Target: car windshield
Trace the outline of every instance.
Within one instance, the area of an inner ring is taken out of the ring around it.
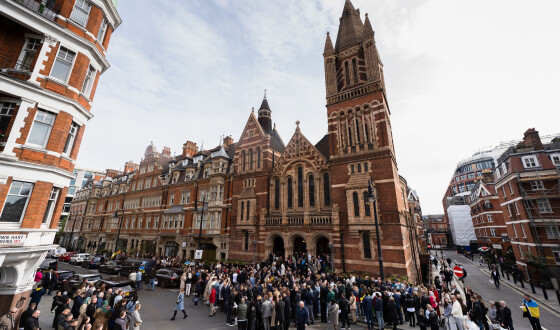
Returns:
[[[123,290],[125,292],[125,296],[129,294],[129,292],[132,292],[133,290],[131,286],[129,285],[124,285],[122,286],[113,286],[113,290],[114,292],[115,288],[119,288]]]
[[[95,262],[97,262],[101,261],[101,257],[96,257],[92,260]]]
[[[71,272],[67,272],[69,273],[60,273],[58,274],[59,278],[65,279],[68,278],[73,275]]]

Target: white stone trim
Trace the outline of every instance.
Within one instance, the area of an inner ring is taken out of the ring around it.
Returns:
[[[14,154],[13,151],[15,144],[16,139],[20,137],[20,130],[25,124],[24,120],[28,113],[28,108],[35,108],[35,102],[27,99],[23,99],[19,102],[19,109],[15,118],[12,125],[11,131],[6,142],[4,150],[1,154],[6,154],[11,156],[15,156],[15,152]],[[4,86],[1,80],[2,79],[0,76],[0,90],[5,91]],[[0,173],[6,174],[4,172],[0,171]]]
[[[41,181],[50,182],[59,187],[67,187],[70,181],[73,177],[73,173],[62,170],[55,167],[19,161],[7,160],[9,158],[0,156],[0,173],[6,176],[16,178],[19,180],[31,182]]]
[[[519,196],[521,197],[519,197],[509,200],[506,202],[499,204],[502,206],[507,206],[505,205],[511,204],[517,201],[522,200],[523,200],[523,197]]]

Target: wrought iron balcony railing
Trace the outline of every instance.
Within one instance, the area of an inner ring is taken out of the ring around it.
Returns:
[[[12,0],[22,5],[30,10],[47,19],[51,21],[54,21],[56,17],[59,13],[62,5],[62,1],[50,0]]]
[[[33,70],[32,66],[16,59],[0,55],[0,74],[7,75],[16,79],[23,80],[28,80]]]

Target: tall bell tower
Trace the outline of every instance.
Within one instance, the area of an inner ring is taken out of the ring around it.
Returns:
[[[388,147],[392,150],[392,140],[390,132],[390,125],[388,117],[374,115],[372,108],[381,105],[389,112],[386,102],[382,63],[375,43],[374,32],[369,18],[366,13],[364,23],[360,17],[360,10],[354,8],[350,0],[346,0],[340,20],[338,32],[334,46],[328,32],[323,55],[324,57],[327,109],[329,124],[329,136],[330,156],[335,158],[374,150],[380,147]]]

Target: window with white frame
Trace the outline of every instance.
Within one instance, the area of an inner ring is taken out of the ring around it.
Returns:
[[[90,98],[90,94],[92,89],[93,83],[95,79],[96,70],[90,65],[86,74],[82,88],[82,94],[89,98]]]
[[[105,36],[105,33],[107,29],[107,22],[104,18],[101,23],[100,28],[98,32],[97,38],[96,38],[99,43],[102,44],[104,40]]]
[[[560,166],[560,154],[553,154],[549,156],[551,157],[550,158],[552,162],[555,166]]]
[[[552,252],[555,260],[557,264],[560,264],[560,248],[552,248]]]
[[[4,222],[19,223],[23,217],[33,188],[33,184],[32,183],[17,181],[13,181],[7,195],[0,217],[0,222]]]
[[[74,7],[71,14],[70,19],[79,24],[80,25],[85,27],[88,21],[89,13],[92,5],[85,0],[76,0]]]
[[[512,226],[514,234],[514,237],[517,238],[518,236],[515,225],[513,222]]]
[[[510,194],[513,195],[514,193],[514,191],[510,180],[508,183],[508,185],[510,190]]]
[[[544,190],[544,186],[542,181],[540,180],[530,181],[532,191],[533,190]]]
[[[552,239],[560,239],[560,232],[558,228],[558,226],[547,226],[549,227],[545,227],[547,238]]]
[[[520,212],[518,207],[517,202],[514,202],[515,209],[516,213],[516,215],[520,215]]]
[[[183,192],[182,195],[182,199],[181,204],[185,204],[189,203],[190,199],[190,191],[186,191],[188,192]]]
[[[534,168],[539,166],[539,164],[536,156],[524,156],[526,157],[522,157],[522,161],[525,168]]]
[[[507,167],[506,163],[502,163],[501,168],[502,171],[504,175],[507,173]]]
[[[49,196],[49,201],[48,199],[47,207],[45,213],[43,217],[42,224],[47,225],[49,224],[53,214],[60,189],[60,188],[53,187]]]
[[[73,63],[76,53],[60,46],[60,48],[50,73],[50,76],[55,78],[65,83],[66,83],[70,74]]]
[[[526,234],[523,223],[520,223],[521,231],[522,229],[523,238],[526,238],[527,237]]]
[[[538,209],[540,213],[552,213],[552,210],[549,202],[548,199],[538,199],[537,202]]]
[[[19,70],[31,71],[31,66],[34,59],[41,46],[41,39],[39,38],[27,37],[24,46],[20,55],[19,62],[17,66]]]
[[[524,259],[524,257],[522,249],[522,245],[518,245],[520,254],[520,258],[523,259]]]
[[[494,228],[490,228],[490,232],[492,237],[496,237],[496,230]]]
[[[52,113],[42,110],[38,110],[35,117],[27,142],[36,145],[43,147],[47,145],[48,140],[54,123],[56,115]]]
[[[78,127],[79,127],[77,123],[72,122],[66,141],[63,152],[66,155],[70,155],[71,151],[72,151],[76,135],[77,135]]]
[[[493,222],[493,219],[492,214],[487,214],[487,218],[488,222]]]
[[[16,107],[16,103],[10,102],[0,102],[0,134],[5,134],[7,130],[9,124],[13,115],[13,113]]]

